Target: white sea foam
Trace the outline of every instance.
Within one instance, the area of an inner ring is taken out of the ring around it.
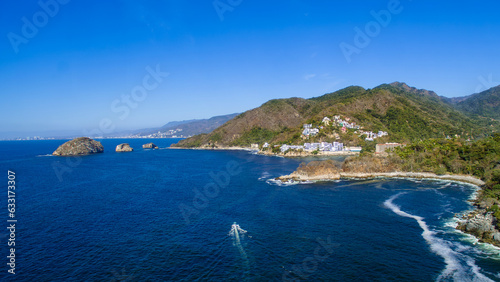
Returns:
[[[416,220],[423,231],[422,236],[430,246],[432,252],[440,256],[444,259],[446,266],[440,275],[437,280],[440,281],[451,279],[458,281],[493,281],[481,273],[480,268],[475,263],[474,259],[464,254],[458,252],[452,249],[452,243],[434,236],[436,233],[430,230],[423,217],[418,216],[407,213],[401,210],[399,206],[396,205],[392,202],[401,195],[407,192],[402,192],[394,195],[384,202],[384,205],[398,215]]]
[[[440,187],[439,189],[442,189],[448,187],[453,183],[451,182],[449,182],[445,184]]]
[[[266,171],[267,172],[263,172],[261,176],[262,177],[260,177],[257,179],[261,181],[266,179],[270,177],[271,175],[270,173]]]
[[[47,154],[43,155],[37,155],[37,157],[52,157],[55,155],[50,154]]]
[[[272,185],[283,186],[287,186],[301,184],[301,182],[297,181],[291,181],[291,180],[284,182],[283,181],[272,178],[267,180],[266,179],[266,183]],[[311,181],[310,183],[312,183]]]

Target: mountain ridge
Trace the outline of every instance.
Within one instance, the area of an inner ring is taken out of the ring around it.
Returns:
[[[139,130],[137,131],[139,135],[143,136],[160,132],[165,132],[172,131],[179,132],[179,135],[188,136],[196,135],[198,134],[209,133],[226,122],[236,117],[240,113],[234,113],[232,114],[215,116],[205,119],[196,119],[180,121],[173,121],[166,124],[161,127],[152,129],[144,130]]]
[[[484,136],[496,131],[500,128],[499,122],[472,115],[455,108],[453,104],[444,102],[442,98],[433,91],[411,87],[405,83],[395,82],[389,84],[383,84],[371,89],[365,89],[359,86],[350,86],[337,91],[308,99],[300,98],[272,99],[258,107],[245,112],[237,116],[209,134],[200,135],[180,141],[176,146],[187,147],[248,146],[252,143],[281,143],[294,144],[302,142],[340,140],[352,145],[364,144],[362,138],[356,137],[351,133],[338,137],[335,132],[326,131],[311,139],[306,139],[300,134],[303,124],[311,124],[319,128],[323,117],[331,117],[335,115],[341,115],[349,118],[361,125],[366,129],[376,131],[380,130],[389,132],[389,138],[381,139],[383,141],[397,141],[401,142],[433,137],[445,137],[449,135],[459,135],[475,137]]]

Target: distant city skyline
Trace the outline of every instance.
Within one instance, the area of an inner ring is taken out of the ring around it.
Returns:
[[[310,98],[354,85],[372,88],[384,83],[399,81],[415,87],[434,91],[440,96],[453,97],[469,95],[500,84],[500,36],[499,3],[495,1],[469,2],[460,5],[432,1],[344,1],[340,3],[325,1],[273,1],[218,0],[189,2],[177,1],[149,1],[145,3],[132,1],[96,1],[40,0],[42,1],[1,2],[0,31],[0,94],[3,99],[0,108],[0,136],[9,134],[40,135],[44,132],[106,133],[161,126],[170,121],[208,118],[252,109],[271,99],[294,97]]]

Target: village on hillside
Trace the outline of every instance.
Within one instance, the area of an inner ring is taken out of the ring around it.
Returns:
[[[313,126],[313,124],[304,124],[301,136],[302,141],[318,136],[322,132],[327,132],[337,140],[341,140],[341,135],[346,133],[349,131],[361,138],[369,142],[381,137],[388,136],[388,133],[384,131],[380,131],[376,132],[365,130],[363,126],[358,125],[348,117],[343,117],[339,115],[335,115],[331,118],[327,117],[323,118],[319,126]],[[272,152],[285,154],[290,151],[303,152],[308,152],[314,154],[322,153],[323,154],[328,154],[357,153],[361,152],[362,148],[361,146],[346,146],[341,142],[333,141],[335,142],[305,142],[301,145],[279,144],[275,145],[271,145],[267,142],[263,144],[261,149],[264,151],[271,150]],[[402,146],[403,144],[394,143],[376,144],[376,152],[381,153],[388,149],[391,149],[395,147]],[[259,149],[259,144],[252,144],[252,149]],[[339,134],[335,132],[336,129],[340,134]]]

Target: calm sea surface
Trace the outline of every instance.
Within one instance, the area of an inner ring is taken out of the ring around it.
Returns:
[[[50,155],[64,140],[38,141],[0,141],[0,169],[3,174],[0,219],[1,281],[337,281],[500,281],[500,250],[485,244],[479,244],[472,238],[455,230],[453,216],[471,208],[467,201],[475,191],[474,186],[440,181],[382,180],[360,180],[281,186],[271,181],[275,177],[292,172],[302,160],[262,156],[240,151],[214,151],[167,149],[174,139],[109,139],[101,141],[105,148],[104,154],[76,158],[54,157]],[[16,173],[15,202],[15,275],[8,273],[10,256],[7,202],[8,169]],[[114,148],[125,141],[136,150],[131,153],[115,153]],[[153,141],[160,150],[144,150],[141,145]]]

